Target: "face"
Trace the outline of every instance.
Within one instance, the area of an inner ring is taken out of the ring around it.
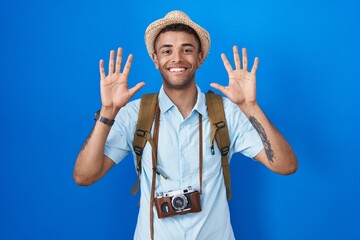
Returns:
[[[160,71],[163,79],[164,88],[179,89],[185,89],[192,85],[195,85],[195,72],[201,65],[203,58],[202,52],[199,52],[199,45],[194,35],[186,32],[180,32],[168,31],[159,35],[155,45],[156,53],[152,53],[153,60],[157,69]]]

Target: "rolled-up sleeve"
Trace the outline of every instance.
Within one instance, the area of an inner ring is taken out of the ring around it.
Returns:
[[[138,114],[139,105],[140,101],[136,100],[129,103],[120,110],[115,119],[115,122],[110,131],[105,144],[104,150],[104,154],[117,164],[121,162],[127,155],[133,151],[132,144],[134,131],[135,131]]]
[[[232,153],[237,153],[239,152],[248,157],[253,158],[263,149],[263,144],[260,137],[258,133],[249,120],[239,107],[226,98],[224,98],[224,105],[227,123],[228,123],[230,141],[231,145],[230,148]]]

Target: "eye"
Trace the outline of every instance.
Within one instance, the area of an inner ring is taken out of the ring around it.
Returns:
[[[183,52],[186,54],[191,54],[193,52],[193,48],[189,48],[191,47],[188,48],[184,48]]]
[[[171,54],[171,50],[169,49],[164,49],[160,52],[164,55],[170,55]]]

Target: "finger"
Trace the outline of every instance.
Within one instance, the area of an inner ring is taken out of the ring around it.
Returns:
[[[221,57],[225,68],[228,73],[232,71],[233,70],[231,65],[227,59],[225,54],[221,54]]]
[[[121,66],[122,62],[122,48],[118,48],[116,60],[116,64],[115,71],[116,73],[120,73]]]
[[[248,63],[247,52],[246,48],[242,48],[242,52],[243,64],[243,70],[247,71],[248,67]]]
[[[211,83],[210,86],[217,90],[221,92],[225,95],[227,94],[225,94],[226,90],[226,87],[223,86],[217,83]]]
[[[145,85],[145,82],[141,82],[137,84],[133,87],[134,88],[129,89],[131,96],[132,96],[138,91]]]
[[[114,54],[115,54],[114,50],[111,50],[110,53],[109,63],[108,72],[109,75],[114,73]]]
[[[234,46],[233,49],[234,58],[235,66],[236,69],[241,69],[241,64],[239,55],[238,48],[237,46]]]
[[[106,75],[104,67],[104,61],[102,58],[99,62],[99,66],[100,78],[102,79],[106,78]]]
[[[258,67],[259,59],[257,56],[254,61],[254,62],[251,72],[252,74],[256,74],[257,69]]]
[[[128,76],[131,68],[133,56],[134,55],[130,54],[127,59],[126,63],[124,67],[123,72],[124,75]]]

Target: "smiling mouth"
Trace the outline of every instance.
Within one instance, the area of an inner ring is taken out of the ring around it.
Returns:
[[[185,71],[187,69],[183,68],[169,68],[169,71],[173,73],[181,73]]]

